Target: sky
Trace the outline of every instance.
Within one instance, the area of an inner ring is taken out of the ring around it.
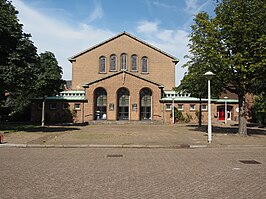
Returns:
[[[188,53],[189,34],[192,32],[190,27],[193,23],[193,19],[196,14],[201,11],[207,11],[212,17],[215,6],[215,0],[12,0],[12,3],[19,12],[18,17],[21,24],[23,24],[23,31],[32,35],[31,39],[37,48],[39,53],[50,51],[54,53],[60,65],[63,69],[63,79],[68,80],[72,79],[71,63],[67,60],[72,56],[120,33],[125,31],[178,58],[180,61],[176,66],[176,84],[177,86],[187,70],[181,66],[188,61],[184,57]]]

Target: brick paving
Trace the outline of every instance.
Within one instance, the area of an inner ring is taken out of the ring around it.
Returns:
[[[148,199],[175,198],[233,198],[244,199],[248,198],[259,199],[265,198],[266,194],[266,152],[264,147],[255,147],[251,148],[216,148],[194,149],[99,149],[88,148],[82,149],[49,149],[27,148],[23,149],[13,148],[0,148],[0,160],[1,158],[0,171],[1,180],[0,187],[0,199],[21,198],[25,199],[32,198],[99,198],[103,199],[116,198]],[[239,162],[239,160],[255,160],[261,163],[249,165]],[[123,157],[107,157],[107,155],[123,155]]]

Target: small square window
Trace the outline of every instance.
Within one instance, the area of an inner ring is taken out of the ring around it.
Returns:
[[[171,110],[171,104],[166,104],[166,110]]]
[[[193,111],[194,111],[196,107],[195,104],[190,104],[190,110]]]
[[[202,105],[202,110],[205,111],[207,110],[207,105],[205,104]]]
[[[178,104],[178,110],[183,110],[183,104]]]
[[[76,110],[80,110],[80,104],[74,104],[74,109]]]
[[[56,108],[56,104],[55,103],[51,103],[49,106],[50,111],[51,110],[55,110]]]

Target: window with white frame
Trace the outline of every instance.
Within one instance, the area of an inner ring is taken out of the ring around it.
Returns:
[[[202,105],[201,106],[202,110],[205,111],[207,110],[207,106],[208,105],[204,104]]]
[[[110,71],[116,71],[117,70],[116,66],[117,60],[117,58],[115,54],[112,54],[110,57]]]
[[[190,110],[193,111],[196,109],[196,105],[194,104],[190,104]]]
[[[148,59],[145,55],[143,58],[142,56],[141,63],[142,71],[140,72],[144,73],[148,73]]]
[[[138,70],[137,63],[137,54],[136,56],[135,54],[131,56],[131,71],[137,71]]]
[[[75,103],[74,106],[75,111],[76,110],[80,110],[80,104],[79,103]]]
[[[183,110],[184,109],[184,105],[182,104],[178,104],[178,110]]]
[[[106,60],[105,56],[101,56],[99,60],[99,73],[106,73]]]
[[[127,69],[127,56],[124,52],[122,55],[121,53],[121,69],[122,71],[126,71]]]
[[[166,104],[166,110],[171,110],[172,104]]]

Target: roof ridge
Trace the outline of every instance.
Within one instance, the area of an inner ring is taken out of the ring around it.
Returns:
[[[92,47],[86,49],[74,55],[67,59],[70,61],[70,62],[75,60],[75,58],[81,55],[98,47],[115,39],[123,35],[126,35],[139,42],[161,53],[173,59],[173,61],[178,62],[179,62],[179,59],[172,55],[160,49],[159,48],[152,45],[141,39],[140,39],[125,31],[122,32],[104,41],[92,46]]]

